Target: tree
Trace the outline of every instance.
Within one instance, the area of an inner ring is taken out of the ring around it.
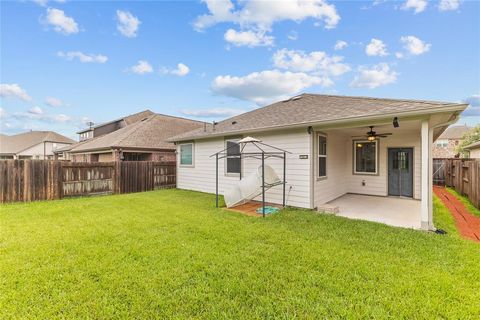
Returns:
[[[480,124],[479,124],[470,131],[463,135],[461,143],[457,146],[456,152],[460,153],[461,157],[469,157],[469,151],[465,149],[465,147],[473,143],[480,141]]]

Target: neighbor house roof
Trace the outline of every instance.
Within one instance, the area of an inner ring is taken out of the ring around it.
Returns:
[[[171,141],[182,141],[218,135],[232,134],[258,130],[282,128],[282,127],[306,125],[367,118],[374,116],[411,114],[416,113],[428,113],[441,108],[448,112],[449,107],[460,111],[466,108],[468,104],[415,100],[388,99],[364,97],[355,97],[313,94],[303,94],[287,100],[274,103],[270,105],[244,113],[220,122],[214,126],[210,124],[205,130],[201,128],[172,138]]]
[[[126,125],[129,125],[139,121],[148,117],[154,114],[155,113],[147,109],[143,111],[133,114],[107,122],[95,125],[90,128],[85,129],[77,132],[79,134],[105,125],[121,121],[124,121]]]
[[[105,135],[78,143],[69,151],[75,153],[87,152],[88,151],[123,148],[148,149],[175,149],[174,145],[166,140],[171,137],[190,130],[204,126],[204,122],[171,116],[157,114],[153,114],[145,119],[129,125],[125,127]]]
[[[75,141],[71,139],[52,131],[32,131],[10,136],[0,136],[0,154],[16,154],[22,151],[41,143],[46,142],[52,142],[70,144],[75,143]]]
[[[465,134],[469,132],[472,128],[466,125],[458,125],[456,126],[452,126],[445,130],[439,137],[439,139],[461,139],[464,135]]]
[[[480,141],[476,142],[475,142],[464,147],[465,149],[469,150],[476,149],[480,149]]]

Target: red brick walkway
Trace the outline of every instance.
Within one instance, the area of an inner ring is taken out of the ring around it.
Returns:
[[[476,241],[480,243],[480,218],[473,215],[468,210],[460,200],[444,188],[439,186],[434,186],[434,192],[441,200],[444,204],[449,210],[453,216],[458,230],[462,237]]]

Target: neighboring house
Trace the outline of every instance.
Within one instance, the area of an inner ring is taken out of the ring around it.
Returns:
[[[467,147],[463,148],[469,151],[469,158],[480,159],[480,141],[478,141],[476,142],[466,146]]]
[[[79,142],[83,141],[101,136],[115,131],[134,123],[142,120],[154,114],[151,110],[145,110],[119,119],[118,119],[104,123],[93,126],[83,130],[76,132],[79,136]]]
[[[462,140],[463,136],[471,130],[473,129],[465,125],[459,125],[455,126],[451,126],[444,131],[438,138],[434,143],[433,152],[433,158],[450,158],[459,157],[459,154],[456,149]]]
[[[32,131],[10,136],[0,135],[0,159],[54,159],[54,153],[57,149],[68,146],[76,142],[75,141],[57,133],[50,131]]]
[[[57,152],[61,153],[65,153],[67,158],[74,162],[100,162],[119,161],[123,160],[128,161],[175,161],[175,144],[165,141],[171,137],[189,131],[196,128],[203,128],[206,123],[172,116],[150,113],[150,115],[131,123],[127,123],[121,128],[109,133],[105,134],[79,142],[67,148],[62,149]]]
[[[286,163],[287,205],[305,208],[327,208],[333,200],[348,194],[356,194],[381,197],[363,197],[363,202],[353,203],[359,209],[370,200],[376,203],[372,210],[380,210],[378,221],[396,225],[427,229],[432,229],[432,143],[450,124],[454,123],[467,104],[440,102],[308,94],[302,95],[242,114],[209,126],[170,139],[178,144],[177,188],[215,193],[215,159],[212,155],[244,137],[251,136],[271,145],[288,151]],[[238,159],[236,148],[226,159],[219,161],[219,193],[224,194],[225,190],[240,180],[239,171],[246,175],[257,169],[260,162],[255,159]],[[421,201],[405,200],[400,203],[405,204],[399,217],[390,217],[397,208],[393,205],[380,206],[383,198],[388,196],[416,199]],[[282,185],[268,190],[267,202],[282,204]],[[283,167],[282,161],[271,159],[266,161],[277,173],[281,175]],[[393,133],[385,138],[365,135],[370,126],[374,126],[373,130],[379,133]],[[410,216],[409,222],[396,224],[395,219],[402,219],[403,214]],[[396,119],[400,127],[393,127]]]

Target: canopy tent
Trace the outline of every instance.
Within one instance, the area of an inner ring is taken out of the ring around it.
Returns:
[[[265,218],[265,192],[271,188],[279,185],[283,185],[282,202],[283,207],[285,207],[286,185],[286,154],[290,152],[267,144],[253,137],[246,137],[237,142],[240,147],[238,153],[227,152],[233,148],[238,148],[238,145],[232,145],[210,156],[215,156],[216,162],[216,206],[218,209],[219,203],[218,199],[219,191],[218,193],[219,186],[218,163],[219,160],[229,157],[237,157],[241,160],[247,158],[252,158],[261,160],[261,166],[259,167],[258,174],[261,175],[261,184],[260,184],[262,199],[262,213]],[[265,161],[270,158],[278,158],[283,160],[283,174],[281,180],[278,178],[271,167],[265,164]],[[249,195],[245,199],[251,200],[250,197],[256,197],[255,193],[250,190]],[[254,151],[245,151],[247,145],[254,147]],[[239,180],[242,180],[242,167],[240,164]],[[266,178],[266,169],[268,177]]]

